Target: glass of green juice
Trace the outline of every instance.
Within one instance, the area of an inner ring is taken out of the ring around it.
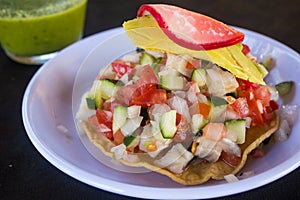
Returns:
[[[44,63],[55,56],[58,51],[79,40],[82,36],[84,25],[87,0],[0,0],[0,42],[3,49],[8,56],[15,61],[24,64],[38,65]]]

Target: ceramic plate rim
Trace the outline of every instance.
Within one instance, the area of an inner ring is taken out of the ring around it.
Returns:
[[[31,126],[28,116],[30,112],[27,107],[29,93],[30,93],[37,77],[42,75],[44,69],[51,65],[51,60],[39,69],[30,81],[25,91],[22,104],[22,112],[23,122],[28,136],[33,144],[40,153],[52,164],[62,171],[76,179],[85,183],[104,190],[123,195],[144,198],[158,198],[162,199],[167,198],[199,198],[199,196],[195,197],[191,195],[195,195],[195,191],[200,189],[196,186],[179,188],[162,188],[141,186],[118,182],[97,176],[97,183],[95,180],[95,175],[87,172],[78,167],[73,165],[59,156],[54,152],[49,151],[45,145],[37,138]],[[213,194],[201,193],[201,198],[208,198],[225,196],[247,191],[264,185],[278,179],[299,167],[300,163],[296,158],[300,156],[300,152],[296,152],[298,153],[274,168],[262,173],[258,176],[253,177],[234,183],[229,183],[225,185],[235,189],[223,190],[224,184],[213,186],[214,188],[219,190],[218,194]],[[255,35],[261,37],[265,40],[275,43],[281,47],[287,50],[295,56],[300,56],[297,52],[285,45],[267,36],[242,28],[238,28],[247,35]],[[57,55],[62,55],[67,51],[71,51],[76,48],[77,43],[67,48]],[[137,189],[143,192],[133,194],[129,192],[133,189]],[[276,169],[286,169],[275,175],[272,173]],[[79,42],[84,42],[91,39],[95,35],[84,39]],[[249,186],[248,181],[254,181],[258,184],[253,184]],[[116,28],[116,33],[122,32],[122,28]],[[184,196],[177,194],[184,192]],[[77,173],[82,174],[79,178]],[[260,177],[264,177],[263,181]],[[190,194],[187,197],[186,194]],[[95,48],[99,45],[98,43]],[[113,30],[111,29],[107,31]],[[206,189],[208,188],[202,187]]]

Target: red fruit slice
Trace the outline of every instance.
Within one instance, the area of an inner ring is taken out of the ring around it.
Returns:
[[[196,50],[209,50],[233,45],[242,42],[244,38],[244,34],[219,21],[204,15],[181,8],[175,6],[162,4],[143,4],[139,9],[137,15],[139,17],[150,14],[155,18],[157,22],[160,27],[169,38],[179,45],[189,49]]]

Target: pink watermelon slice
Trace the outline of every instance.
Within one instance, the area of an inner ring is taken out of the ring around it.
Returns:
[[[156,20],[159,26],[170,39],[179,45],[189,49],[196,50],[210,50],[233,45],[242,42],[244,38],[244,34],[225,24],[210,17],[194,12],[181,8],[175,6],[162,4],[143,4],[139,9],[137,15],[139,17],[151,14]]]

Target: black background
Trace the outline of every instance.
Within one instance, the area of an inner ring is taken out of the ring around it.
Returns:
[[[19,64],[12,61],[5,55],[2,49],[0,49],[0,92],[1,90],[0,107],[0,199],[121,199],[133,199],[129,197],[122,196],[98,189],[85,184],[65,174],[48,162],[34,147],[30,141],[24,129],[21,116],[21,104],[23,95],[26,87],[31,78],[40,66],[28,66]],[[84,37],[115,27],[121,26],[122,22],[135,17],[138,7],[143,3],[164,3],[173,4],[211,16],[228,24],[246,28],[264,34],[284,43],[299,52],[300,48],[300,34],[299,21],[300,8],[298,0],[274,0],[270,1],[256,0],[193,0],[171,1],[113,0],[108,1],[100,0],[89,0],[88,4]],[[257,198],[266,199],[300,199],[300,170],[299,168],[294,171],[274,182],[259,188],[243,193],[225,197],[220,199],[253,199]]]

